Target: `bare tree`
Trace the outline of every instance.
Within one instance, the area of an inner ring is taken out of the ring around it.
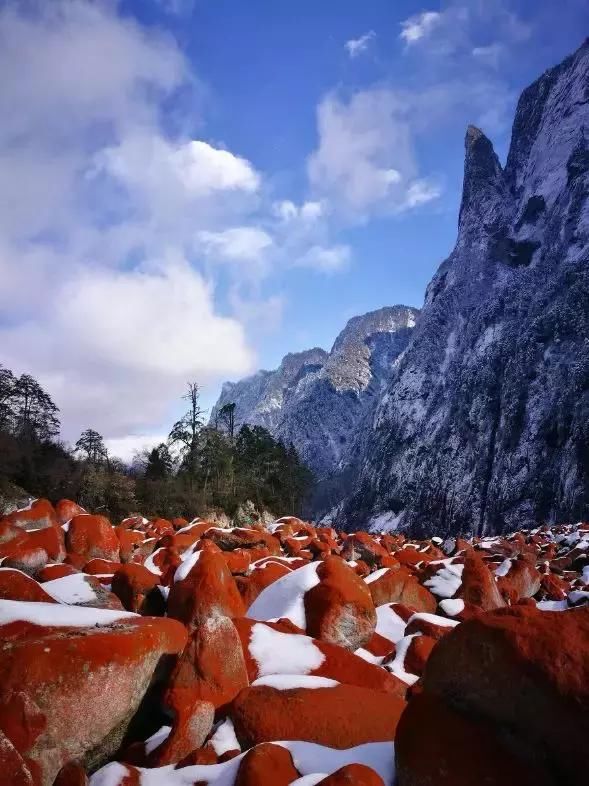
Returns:
[[[169,445],[179,445],[183,465],[192,477],[197,469],[199,448],[199,437],[204,424],[203,417],[203,411],[200,406],[199,401],[200,396],[198,384],[193,382],[187,385],[187,392],[182,398],[189,402],[189,410],[173,425],[168,438]]]

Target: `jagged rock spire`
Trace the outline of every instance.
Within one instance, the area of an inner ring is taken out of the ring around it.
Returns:
[[[465,140],[465,160],[463,190],[459,219],[459,225],[463,224],[464,217],[472,212],[479,213],[481,204],[498,195],[502,190],[502,182],[503,170],[490,140],[481,130],[474,126],[470,125],[467,130]]]

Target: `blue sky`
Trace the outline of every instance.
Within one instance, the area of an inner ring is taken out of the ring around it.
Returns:
[[[285,353],[317,345],[328,348],[349,317],[389,304],[421,305],[426,284],[454,243],[462,176],[464,132],[469,122],[481,126],[505,159],[515,104],[522,88],[577,47],[589,32],[589,8],[583,0],[550,1],[460,0],[445,3],[341,0],[146,0],[47,2],[0,2],[0,113],[8,120],[0,131],[0,275],[0,363],[39,376],[61,407],[64,437],[73,441],[86,425],[102,430],[114,451],[126,455],[166,433],[187,379],[201,380],[205,405],[213,403],[222,380],[276,365]]]

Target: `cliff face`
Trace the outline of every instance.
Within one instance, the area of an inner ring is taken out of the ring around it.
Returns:
[[[539,519],[589,517],[589,45],[587,41],[577,52],[526,89],[519,100],[507,163],[503,170],[490,142],[478,128],[467,129],[464,183],[457,242],[449,258],[443,262],[427,288],[424,307],[408,347],[398,363],[379,402],[359,456],[359,479],[354,493],[340,510],[340,521],[353,528],[371,519],[379,525],[388,518],[420,530],[453,531],[516,528]]]
[[[349,453],[358,442],[357,427],[371,412],[391,374],[394,362],[406,347],[418,313],[416,309],[403,306],[392,306],[351,319],[336,340],[330,353],[317,349],[286,356],[276,371],[264,371],[234,384],[226,383],[212,414],[212,421],[220,407],[229,402],[236,403],[236,422],[263,426],[287,443],[292,442],[301,456],[320,480],[339,472],[347,464]]]

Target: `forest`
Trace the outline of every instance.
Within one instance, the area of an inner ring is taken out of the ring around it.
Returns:
[[[198,383],[190,382],[183,398],[187,410],[171,427],[167,441],[136,454],[129,464],[109,454],[102,435],[92,428],[85,429],[73,446],[60,441],[59,409],[36,379],[26,373],[18,377],[10,370],[0,366],[0,499],[24,494],[56,501],[63,497],[74,499],[87,509],[117,518],[135,510],[149,517],[202,516],[217,511],[231,516],[249,500],[259,510],[299,513],[313,484],[313,475],[300,460],[294,447],[278,441],[263,427],[235,426],[235,404],[229,403],[219,411],[213,424],[207,425],[200,404]]]

